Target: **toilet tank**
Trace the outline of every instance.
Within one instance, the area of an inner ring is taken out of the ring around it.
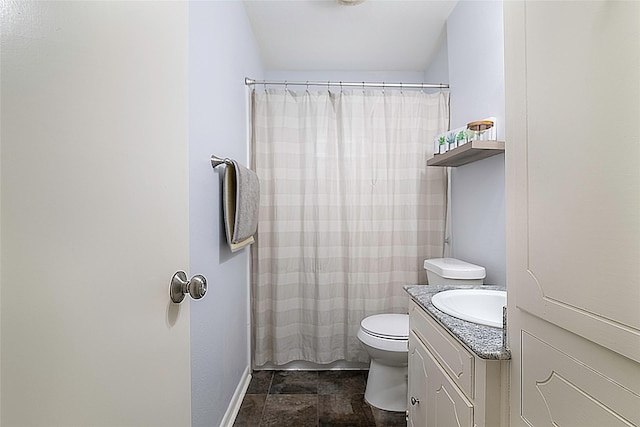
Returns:
[[[424,267],[427,272],[427,280],[429,285],[482,285],[486,274],[485,268],[453,258],[437,258],[435,259],[429,259],[424,261]]]

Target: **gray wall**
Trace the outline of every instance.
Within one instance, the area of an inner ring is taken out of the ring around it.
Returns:
[[[256,44],[241,2],[190,2],[189,19],[190,38],[189,42],[190,220],[190,274],[204,274],[209,280],[208,294],[200,301],[191,301],[191,348],[192,426],[210,426],[219,425],[250,366],[248,249],[232,254],[226,244],[220,206],[223,166],[212,169],[209,158],[212,154],[232,158],[246,164],[248,156],[247,141],[248,94],[243,80],[245,76],[261,78],[262,71]]]
[[[422,82],[423,72],[404,72],[382,71],[297,71],[275,70],[268,70],[266,73],[266,79],[270,80],[305,81],[328,81],[337,82],[342,81],[359,82],[363,81],[372,82],[387,82],[391,83],[410,82]],[[322,87],[314,86],[309,88],[316,90]],[[332,91],[339,90],[337,87],[332,87]],[[296,90],[293,86],[289,89]],[[304,91],[304,87],[296,87],[300,88]]]
[[[442,37],[442,41],[437,51],[434,55],[427,69],[423,74],[424,82],[431,83],[449,83],[448,54],[448,44],[447,39],[446,34]]]
[[[498,139],[504,141],[504,48],[502,14],[502,1],[460,1],[447,20],[448,67],[451,96],[451,128],[460,127],[471,121],[491,116],[496,117],[498,126],[497,131]],[[452,249],[453,257],[484,266],[487,270],[486,283],[506,285],[504,154],[494,157],[451,169],[451,179]]]

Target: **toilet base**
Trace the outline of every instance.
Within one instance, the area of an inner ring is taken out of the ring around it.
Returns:
[[[368,376],[365,393],[365,401],[374,407],[388,411],[405,412],[407,408],[407,393],[408,387],[407,374],[407,366],[391,366],[383,364],[372,358]]]

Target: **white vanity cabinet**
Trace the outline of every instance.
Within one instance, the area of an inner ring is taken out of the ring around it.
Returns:
[[[483,359],[477,356],[439,324],[416,303],[411,300],[410,309],[409,362],[408,375],[409,388],[408,393],[408,427],[496,427],[508,425],[508,392],[507,387],[508,361]]]

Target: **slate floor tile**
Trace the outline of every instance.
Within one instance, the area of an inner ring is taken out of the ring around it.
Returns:
[[[364,394],[352,394],[348,395],[342,394],[326,395],[318,395],[318,415],[320,427],[376,427],[375,420],[370,407],[364,400]]]
[[[317,394],[318,375],[318,371],[275,371],[274,374],[269,393],[272,394]]]
[[[308,427],[317,427],[318,423],[318,396],[315,394],[271,394],[267,396],[267,400],[260,425],[260,427],[281,427],[285,426]]]
[[[362,394],[365,392],[366,384],[362,371],[337,371],[318,371],[318,394]]]
[[[239,412],[233,425],[235,427],[256,427],[260,425],[267,396],[266,394],[247,394],[243,400]]]
[[[268,394],[273,376],[273,371],[254,371],[252,374],[252,378],[249,386],[246,394]]]
[[[389,427],[406,426],[405,413],[384,411],[371,406],[363,399],[368,371],[255,371],[233,427]]]

